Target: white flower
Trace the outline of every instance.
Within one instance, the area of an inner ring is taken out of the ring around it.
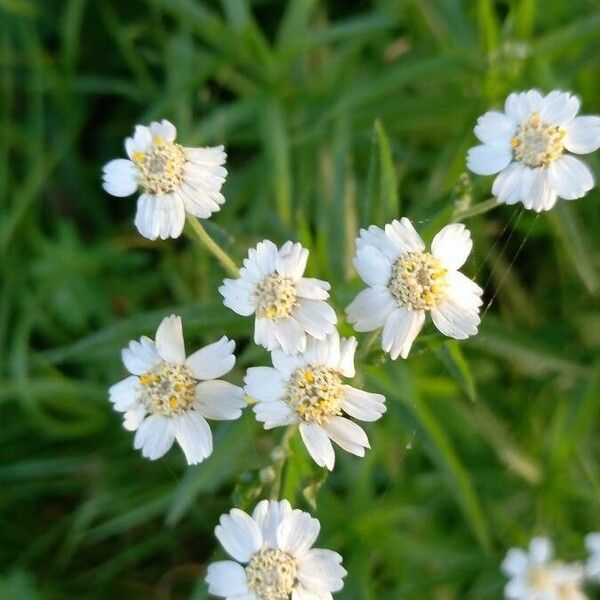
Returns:
[[[124,413],[124,427],[135,432],[134,447],[141,450],[143,456],[152,460],[158,459],[168,451],[176,439],[185,454],[188,464],[198,464],[212,454],[212,435],[206,419],[231,420],[239,418],[244,405],[243,392],[241,388],[218,378],[229,372],[235,364],[234,342],[224,337],[186,357],[180,316],[171,315],[163,320],[156,333],[156,342],[144,336],[138,341],[131,341],[128,347],[122,350],[122,358],[125,366],[132,375],[112,386],[109,391],[110,399],[115,410]]]
[[[461,224],[452,224],[445,227],[433,238],[431,253],[425,251],[425,244],[406,217],[385,226],[385,231],[374,225],[360,232],[354,264],[360,276],[369,287],[359,293],[346,310],[349,322],[353,323],[356,331],[371,331],[383,327],[381,348],[395,359],[399,356],[406,358],[416,337],[424,325],[426,311],[431,312],[433,322],[443,334],[458,339],[464,339],[477,333],[482,289],[458,271],[469,255],[472,247],[470,232]]]
[[[577,563],[552,562],[553,549],[550,540],[539,537],[531,539],[528,552],[515,548],[509,550],[502,564],[502,570],[511,579],[504,588],[505,598],[512,600],[587,600],[587,596],[582,592],[583,578],[583,568]]]
[[[163,239],[179,237],[184,227],[186,212],[200,218],[208,218],[214,212],[218,211],[225,200],[220,190],[228,173],[223,166],[227,157],[222,146],[215,147],[187,148],[175,142],[177,128],[166,119],[159,122],[152,122],[149,126],[137,125],[133,136],[125,139],[125,148],[129,159],[116,159],[109,162],[103,167],[103,187],[111,195],[121,197],[130,196],[140,187],[144,190],[138,199],[135,225],[142,236],[152,240],[159,238]]]
[[[491,111],[478,118],[475,134],[483,144],[469,149],[467,163],[469,170],[481,175],[499,174],[493,184],[492,193],[502,202],[509,204],[522,202],[524,206],[537,212],[552,209],[558,197],[568,200],[582,198],[594,185],[594,179],[589,169],[582,161],[567,153],[584,154],[590,153],[600,148],[600,116],[576,116],[580,106],[579,99],[567,92],[553,91],[543,97],[536,89],[527,92],[511,93],[506,100],[503,112]]]
[[[257,401],[253,407],[257,420],[264,423],[266,429],[295,423],[299,423],[300,434],[308,451],[317,464],[332,471],[335,460],[331,439],[348,452],[362,457],[369,445],[366,434],[361,427],[344,416],[346,414],[360,420],[372,422],[378,420],[386,409],[384,396],[359,390],[342,382],[342,377],[354,377],[354,360],[357,341],[353,338],[340,340],[339,334],[335,331],[324,340],[309,339],[305,352],[295,356],[286,355],[279,351],[273,351],[272,358],[274,367],[256,367],[248,369],[245,379],[245,393]]]
[[[330,286],[327,282],[316,279],[302,277],[305,270],[309,252],[301,244],[288,241],[279,250],[270,240],[264,240],[257,245],[255,249],[251,249],[237,280],[225,279],[219,291],[224,298],[224,304],[238,314],[246,316],[256,313],[254,336],[255,343],[271,351],[281,348],[287,355],[302,352],[306,346],[307,336],[322,339],[334,330],[337,319],[335,312],[327,303]]]
[[[234,509],[220,518],[220,523],[214,531],[224,550],[235,560],[218,561],[209,565],[206,578],[210,594],[230,600],[332,600],[331,593],[341,590],[346,571],[341,565],[342,557],[335,552],[326,549],[312,548],[320,531],[320,522],[301,510],[292,510],[288,501],[262,501],[256,507],[251,516],[239,509]]]
[[[600,583],[600,532],[595,532],[587,535],[585,539],[585,545],[590,554],[586,564],[586,576],[590,579]]]

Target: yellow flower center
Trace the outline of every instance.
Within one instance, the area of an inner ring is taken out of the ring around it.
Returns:
[[[527,578],[529,583],[530,587],[537,591],[542,591],[548,589],[552,583],[552,579],[550,571],[546,567],[542,566],[534,566],[530,571]]]
[[[186,365],[174,365],[162,362],[151,371],[140,376],[140,380],[142,388],[141,399],[150,413],[168,416],[172,416],[182,414],[190,410],[195,400],[195,392],[197,383]]]
[[[432,310],[444,298],[447,282],[447,269],[443,267],[440,261],[429,252],[411,251],[400,255],[393,265],[392,272],[388,286],[392,294],[400,306],[404,306],[410,310]]]
[[[515,159],[532,168],[546,167],[553,161],[562,156],[564,148],[563,142],[566,132],[559,126],[546,124],[541,121],[539,113],[533,112],[524,124],[520,126],[511,141]]]
[[[163,195],[171,193],[181,185],[186,161],[185,153],[182,146],[173,142],[165,142],[161,135],[154,137],[152,148],[146,152],[137,151],[133,153],[133,161],[138,169],[140,183],[148,193],[155,195]]]
[[[307,366],[296,369],[292,375],[288,385],[287,393],[283,399],[304,421],[321,425],[327,422],[330,417],[343,414],[341,406],[345,396],[344,387],[339,373],[331,368],[323,366]]]
[[[256,287],[255,292],[255,298],[257,309],[257,314],[262,317],[266,317],[273,320],[289,316],[296,305],[297,301],[296,286],[294,282],[290,279],[277,274],[272,274],[262,279]]]
[[[288,600],[296,582],[297,568],[297,561],[294,557],[279,549],[272,549],[264,548],[253,555],[245,569],[248,587],[253,591],[258,600]]]

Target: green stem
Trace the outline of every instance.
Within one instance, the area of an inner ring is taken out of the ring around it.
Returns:
[[[276,464],[274,466],[276,472],[271,489],[270,499],[277,500],[281,499],[281,494],[283,487],[283,476],[289,452],[289,443],[292,437],[297,431],[297,425],[289,425],[286,429],[278,446],[281,456],[277,458]]]
[[[456,211],[453,213],[451,218],[452,222],[458,222],[476,215],[482,214],[487,212],[495,208],[500,205],[500,204],[496,198],[492,198],[476,204],[473,206],[463,211]]]
[[[227,253],[212,239],[199,220],[192,217],[188,219],[190,227],[198,241],[207,248],[207,250],[215,256],[227,273],[236,279],[239,275],[239,270],[235,263]]]

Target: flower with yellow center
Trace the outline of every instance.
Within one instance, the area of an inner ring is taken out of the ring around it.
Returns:
[[[303,353],[293,356],[286,355],[279,350],[272,353],[273,367],[255,367],[248,369],[245,378],[245,393],[255,401],[253,407],[257,420],[263,423],[266,429],[298,423],[302,439],[309,453],[318,465],[333,470],[335,459],[332,441],[354,455],[363,456],[369,444],[365,431],[349,417],[365,421],[377,421],[386,410],[384,396],[359,390],[343,382],[343,378],[354,377],[354,356],[357,342],[354,338],[341,339],[335,331],[323,340],[310,339]]]
[[[218,378],[230,371],[235,363],[234,342],[224,337],[217,342],[201,349],[186,358],[180,317],[172,315],[161,322],[156,334],[156,342],[144,336],[138,341],[132,341],[122,352],[123,363],[132,375],[112,386],[109,391],[110,400],[117,411],[124,413],[124,427],[135,432],[134,447],[141,450],[143,456],[154,460],[164,455],[176,439],[183,451],[189,464],[197,464],[212,454],[212,435],[206,419],[228,420],[237,419],[241,414],[241,409],[245,405],[241,388]]]
[[[125,139],[125,148],[129,159],[114,159],[103,167],[103,187],[111,195],[122,197],[132,195],[138,188],[143,189],[138,201],[135,225],[143,236],[151,240],[180,237],[184,225],[186,213],[199,218],[209,218],[226,201],[220,191],[227,174],[224,164],[226,157],[222,146],[199,148],[185,147],[176,142],[176,129],[168,120],[153,122],[148,126],[137,125],[133,136]]]
[[[600,116],[577,116],[580,104],[578,98],[569,93],[554,91],[544,96],[536,90],[525,92],[510,94],[506,100],[503,112],[489,111],[478,119],[474,134],[483,143],[468,150],[467,167],[475,173],[483,175],[498,174],[493,183],[492,192],[500,202],[511,204],[522,202],[525,207],[538,212],[551,209],[559,198],[571,200],[583,197],[594,185],[594,179],[588,167],[572,154],[587,154],[600,148]]]
[[[287,242],[279,249],[270,240],[264,240],[248,252],[238,279],[225,279],[219,290],[224,299],[224,304],[240,315],[247,316],[255,314],[254,342],[272,351],[280,349],[290,355],[304,350],[309,336],[320,339],[332,332],[337,321],[336,314],[327,303],[329,286],[328,282],[303,277],[309,252],[298,243]]]
[[[426,314],[430,313],[434,324],[443,334],[459,340],[477,333],[480,321],[479,312],[483,290],[459,271],[471,252],[472,244],[469,231],[460,223],[445,226],[433,239],[430,252],[425,251],[425,244],[407,217],[384,226],[384,230],[374,226],[360,232],[354,263],[359,275],[369,287],[360,292],[346,310],[347,318],[357,331],[371,331],[382,328],[382,349],[395,359],[399,356],[406,359],[416,337],[423,327]]]
[[[312,547],[320,531],[320,523],[307,513],[299,510],[293,510],[288,501],[270,501],[262,500],[250,515],[238,509],[234,509],[221,517],[215,533],[222,546],[233,560],[225,560],[212,563],[208,566],[206,579],[209,593],[217,597],[231,599],[235,598],[261,600],[289,600],[293,598],[331,598],[331,594],[341,590],[346,572],[341,563],[343,558],[334,551]]]

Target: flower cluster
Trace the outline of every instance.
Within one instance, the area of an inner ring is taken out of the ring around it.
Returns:
[[[225,337],[186,356],[181,318],[172,314],[160,323],[154,340],[144,336],[122,350],[122,360],[130,375],[110,388],[109,396],[115,410],[123,414],[124,428],[135,432],[134,447],[150,460],[161,458],[177,440],[189,465],[199,464],[210,456],[214,445],[207,420],[235,420],[249,403],[258,422],[267,430],[282,426],[296,426],[307,451],[317,465],[332,471],[336,460],[332,443],[360,458],[370,446],[366,432],[356,421],[375,422],[386,412],[385,396],[353,387],[347,381],[355,376],[356,339],[339,337],[337,313],[330,304],[330,283],[304,276],[310,252],[300,244],[287,241],[280,247],[265,239],[249,251],[237,278],[225,279],[219,289],[224,305],[241,316],[254,316],[254,342],[270,352],[272,365],[248,367],[243,388],[220,378],[233,370],[235,342]],[[483,290],[461,271],[474,246],[469,230],[461,223],[446,224],[433,238],[429,249],[408,218],[403,217],[381,227],[373,225],[359,232],[353,264],[366,286],[344,310],[347,320],[357,332],[381,331],[381,347],[392,359],[407,358],[429,312],[434,326],[444,335],[461,341],[478,333]],[[593,187],[593,178],[587,166],[569,153],[584,154],[600,147],[600,117],[576,117],[580,101],[568,93],[552,92],[544,97],[535,90],[508,96],[504,113],[490,111],[479,119],[474,132],[482,143],[468,152],[468,168],[482,175],[498,173],[491,190],[499,201],[540,211],[552,208],[557,198],[578,199]],[[320,530],[318,521],[284,501],[260,501],[251,516],[235,508],[222,518],[214,533],[233,560],[211,563],[206,577],[211,594],[232,600],[324,600],[341,589],[346,572],[337,553],[312,547]],[[165,120],[136,126],[133,136],[124,140],[128,159],[111,160],[103,169],[103,188],[113,196],[129,196],[141,187],[134,224],[140,233],[150,240],[180,237],[186,218],[208,218],[226,202],[221,192],[226,176],[224,147],[191,148],[177,143],[175,126]],[[511,578],[505,596],[517,600],[584,600],[581,586],[584,576],[600,579],[600,534],[592,534],[587,542],[592,554],[586,566],[551,561],[551,544],[545,539],[533,539],[528,552],[511,549],[502,567]],[[211,239],[208,247],[235,274],[236,266]]]

